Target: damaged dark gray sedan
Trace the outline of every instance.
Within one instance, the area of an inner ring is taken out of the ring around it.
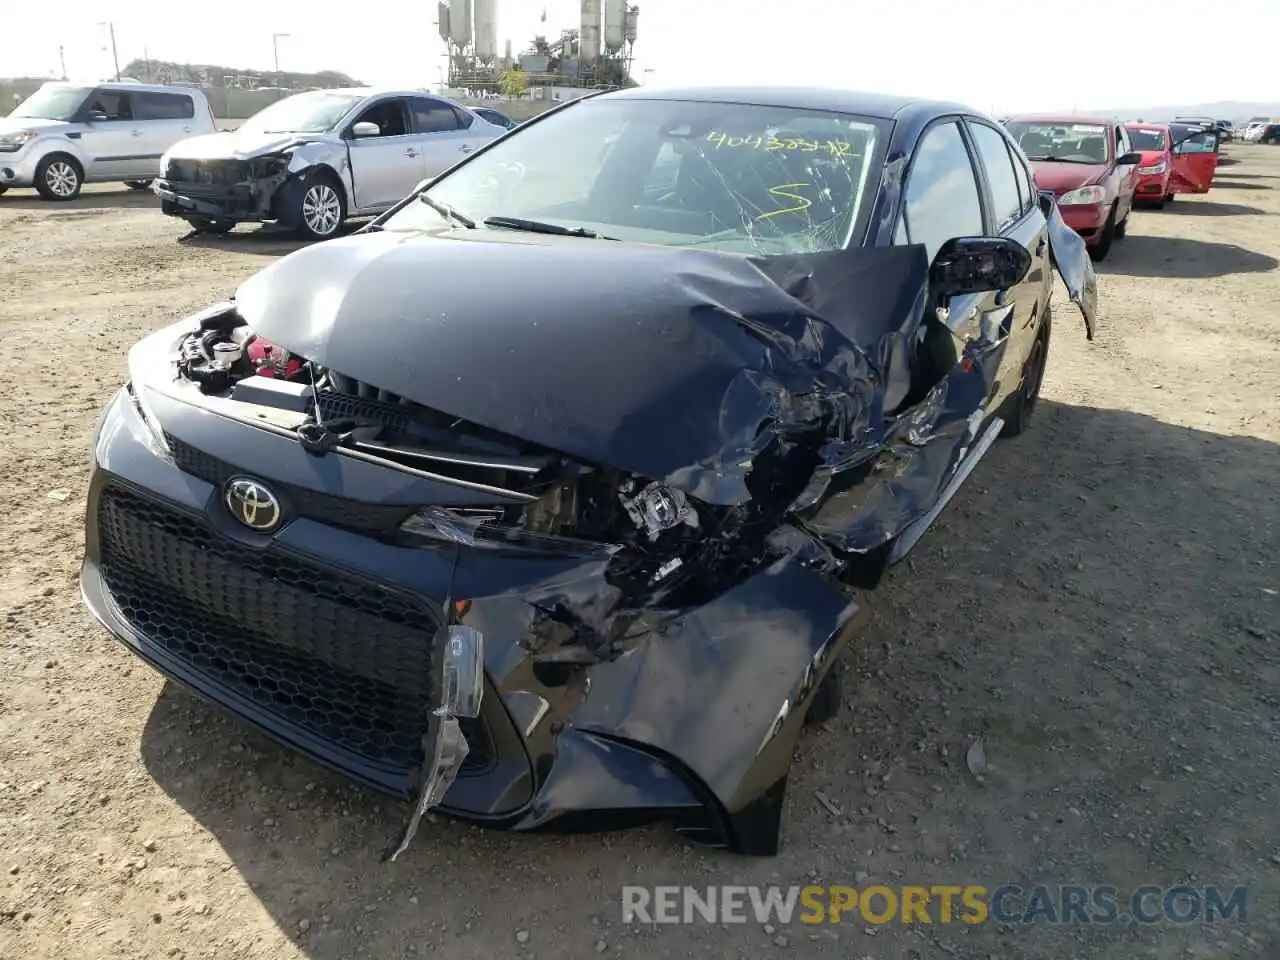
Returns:
[[[868,590],[912,548],[998,436],[1028,427],[1048,352],[1054,266],[1092,334],[1097,286],[1083,243],[1033,185],[1026,159],[995,121],[958,106],[819,90],[618,91],[573,102],[517,128],[409,197],[358,234],[297,251],[248,280],[232,298],[151,335],[131,350],[129,378],[96,430],[82,589],[89,608],[133,653],[292,748],[414,806],[390,853],[404,849],[426,809],[510,830],[593,830],[667,819],[691,839],[752,854],[776,853],[788,769],[801,730],[839,705],[836,659],[859,630]]]

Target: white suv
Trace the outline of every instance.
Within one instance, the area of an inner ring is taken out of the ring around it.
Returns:
[[[214,132],[216,126],[211,108],[201,91],[191,87],[120,82],[89,86],[55,82],[44,84],[0,122],[0,194],[12,187],[33,187],[47,200],[63,201],[75,198],[85,182],[122,181],[136,189],[145,189],[159,173],[160,158],[173,144],[192,136]]]

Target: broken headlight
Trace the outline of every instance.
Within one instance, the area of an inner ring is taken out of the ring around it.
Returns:
[[[419,539],[439,544],[455,544],[474,548],[519,553],[554,554],[571,557],[608,557],[619,548],[615,545],[531,530],[504,522],[504,512],[501,508],[479,509],[428,507],[417,512],[401,525],[400,532],[411,539]]]
[[[251,179],[260,179],[273,177],[286,170],[292,158],[287,154],[276,154],[267,156],[255,158],[249,162],[248,174]]]

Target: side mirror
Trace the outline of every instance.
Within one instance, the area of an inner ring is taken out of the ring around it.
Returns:
[[[380,135],[380,127],[375,123],[367,121],[362,121],[354,124],[352,128],[352,133],[355,138],[361,138],[376,137]]]
[[[1139,152],[1128,152],[1117,159],[1117,166],[1124,166],[1137,165],[1141,163],[1142,157]]]
[[[1013,287],[1025,278],[1031,267],[1031,256],[1021,244],[1006,238],[962,237],[948,240],[937,253],[930,267],[929,280],[933,292],[940,297],[996,291]]]
[[[91,111],[87,114],[86,119],[89,122],[103,122],[109,119],[108,115],[100,111]]]

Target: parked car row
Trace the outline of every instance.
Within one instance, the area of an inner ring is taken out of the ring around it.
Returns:
[[[1064,220],[1084,238],[1094,260],[1104,260],[1115,241],[1124,238],[1132,212],[1139,203],[1162,208],[1180,193],[1205,193],[1210,189],[1217,164],[1222,132],[1215,122],[1127,123],[1111,118],[1054,114],[1010,117],[1003,122],[1032,164],[1038,187],[1054,192]]]
[[[334,236],[348,217],[372,216],[390,207],[424,178],[438,174],[515,125],[493,108],[471,109],[422,91],[361,88],[310,91],[285,98],[260,111],[233,131],[219,133],[206,97],[196,88],[128,83],[83,86],[47,83],[0,122],[0,192],[15,186],[33,186],[47,200],[71,200],[86,182],[123,181],[140,190],[152,185],[164,213],[186,220],[197,231],[223,234],[240,222],[278,222],[313,240]]]

